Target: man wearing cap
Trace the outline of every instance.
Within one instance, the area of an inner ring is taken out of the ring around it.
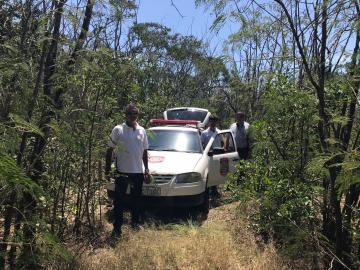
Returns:
[[[105,174],[109,180],[109,173],[111,169],[112,157],[113,151],[115,152],[117,176],[115,180],[115,185],[114,216],[113,230],[112,235],[117,239],[121,234],[121,227],[123,222],[124,202],[124,198],[129,185],[130,185],[131,215],[131,224],[134,228],[140,223],[141,207],[140,203],[143,181],[149,178],[148,159],[148,139],[145,129],[138,124],[137,121],[139,110],[135,105],[131,104],[125,108],[125,123],[115,126],[112,131],[108,143],[108,148],[106,156]]]
[[[249,123],[245,122],[245,113],[238,111],[235,116],[236,122],[236,123],[231,124],[230,129],[234,135],[238,153],[240,159],[245,160],[249,158],[250,147],[249,132],[249,127],[250,127]]]
[[[215,138],[218,133],[220,130],[216,127],[218,122],[218,118],[216,115],[212,114],[209,117],[209,127],[201,133],[201,141],[204,148],[206,147],[210,139],[213,137]]]

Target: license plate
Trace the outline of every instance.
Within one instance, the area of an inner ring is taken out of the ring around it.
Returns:
[[[161,189],[160,187],[152,186],[143,186],[142,189],[142,194],[148,196],[160,196],[161,194]]]

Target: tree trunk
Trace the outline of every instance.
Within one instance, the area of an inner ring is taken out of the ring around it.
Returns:
[[[15,191],[13,191],[10,196],[9,201],[12,204],[7,206],[5,211],[4,218],[5,216],[4,225],[2,243],[0,243],[0,269],[5,269],[6,257],[6,253],[8,245],[7,246],[8,239],[9,241],[11,227],[14,211],[14,203],[16,199],[16,195]]]
[[[51,101],[52,85],[52,77],[55,72],[55,66],[58,44],[60,33],[60,26],[65,0],[58,0],[55,5],[54,26],[52,36],[52,40],[45,60],[44,79],[44,95],[47,96]],[[41,119],[39,126],[45,136],[37,136],[36,138],[31,160],[34,160],[33,164],[34,164],[33,168],[30,168],[29,175],[34,182],[39,183],[44,169],[42,157],[50,131],[48,125],[53,117],[53,113],[51,109],[51,104],[44,106]],[[23,228],[24,240],[25,243],[30,243],[23,246],[22,255],[23,258],[34,258],[33,253],[34,253],[35,243],[36,228],[29,224],[24,224]],[[28,193],[24,195],[24,203],[27,207],[24,215],[29,219],[36,217],[36,200]],[[35,260],[30,260],[27,266],[31,269],[37,267]]]

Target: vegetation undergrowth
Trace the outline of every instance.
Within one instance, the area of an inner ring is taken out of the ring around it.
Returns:
[[[82,254],[78,262],[79,269],[125,269],[287,269],[286,263],[276,254],[276,250],[270,243],[259,249],[255,236],[244,223],[234,223],[234,213],[237,203],[218,207],[211,210],[207,221],[201,225],[191,220],[183,223],[155,225],[151,223],[147,224],[138,231],[126,230],[123,237],[114,249],[106,247]]]

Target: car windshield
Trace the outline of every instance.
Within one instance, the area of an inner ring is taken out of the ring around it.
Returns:
[[[149,146],[149,150],[162,151],[190,152],[195,153],[202,153],[202,148],[198,132],[186,131],[164,130],[149,130],[148,133]]]
[[[166,113],[168,121],[169,120],[196,120],[202,122],[203,122],[207,114],[207,111],[197,110],[179,109],[175,109],[177,110],[168,110]]]

